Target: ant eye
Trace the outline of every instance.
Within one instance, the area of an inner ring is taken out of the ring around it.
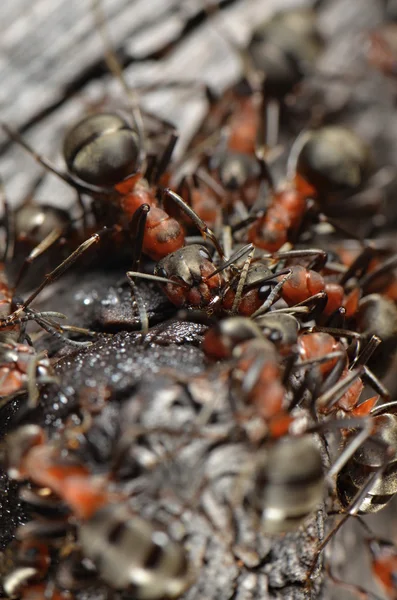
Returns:
[[[258,293],[259,299],[266,299],[269,295],[271,291],[271,286],[269,285],[264,285],[259,288]]]
[[[157,271],[157,274],[161,277],[167,278],[168,276],[168,274],[165,268],[163,267],[159,267]]]
[[[282,333],[278,330],[272,330],[270,333],[269,339],[273,342],[278,342],[282,340]]]

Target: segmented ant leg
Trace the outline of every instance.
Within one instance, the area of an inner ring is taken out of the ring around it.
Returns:
[[[318,397],[313,399],[313,401],[319,410],[324,410],[329,411],[338,402],[351,386],[362,374],[364,370],[364,366],[359,366],[359,367],[349,372],[346,377],[340,380],[334,385],[323,393]]]
[[[372,271],[364,276],[360,281],[360,285],[364,293],[365,293],[369,286],[379,277],[380,277],[396,267],[397,265],[397,253],[386,260]]]
[[[251,315],[251,318],[255,319],[256,317],[261,315],[267,312],[275,301],[281,291],[283,286],[291,277],[291,272],[289,272],[278,282],[270,293],[268,297],[265,301],[264,304]]]
[[[351,278],[359,279],[363,276],[366,271],[371,260],[373,259],[375,252],[374,248],[370,246],[366,246],[363,250],[344,273],[343,273],[338,282],[342,286],[348,282]]]
[[[150,206],[147,204],[142,204],[135,212],[129,224],[129,232],[133,243],[132,252],[133,259],[132,260],[132,271],[139,271],[142,251],[143,242],[145,231],[145,227],[148,213],[150,212]]]
[[[227,260],[219,267],[208,276],[205,279],[208,280],[226,269],[226,268],[233,267],[235,262],[241,259],[245,255],[250,253],[253,249],[253,244],[248,244],[240,249]]]
[[[168,188],[163,189],[163,194],[173,200],[178,207],[189,217],[198,228],[204,238],[208,237],[214,245],[221,259],[225,261],[225,256],[222,248],[218,240],[215,235],[202,219],[186,204],[180,196]]]
[[[321,315],[327,303],[328,299],[326,292],[320,292],[312,296],[293,306],[286,309],[279,309],[279,312],[283,311],[290,312],[300,312],[299,309],[307,308],[306,314],[311,314],[312,318],[317,318],[318,315]]]
[[[144,273],[132,271],[128,271],[126,274],[130,279],[135,277],[148,280],[148,281],[152,281],[157,282],[163,284],[167,283],[172,284],[178,287],[182,287],[183,288],[188,289],[188,284],[170,279],[160,276]]]
[[[59,265],[55,269],[45,276],[43,281],[29,297],[10,315],[4,318],[0,319],[0,326],[6,326],[14,321],[23,312],[47,285],[56,281],[70,266],[74,264],[77,259],[92,246],[99,243],[102,237],[120,229],[117,225],[110,228],[105,228],[94,234],[84,242],[74,251]]]
[[[252,248],[247,257],[244,263],[238,283],[235,296],[232,307],[231,311],[232,315],[237,314],[242,298],[242,294],[247,277],[249,268],[255,252],[255,248]]]
[[[362,378],[369,384],[372,388],[383,400],[388,401],[390,400],[390,392],[382,383],[378,378],[368,367],[364,365],[364,370]]]
[[[266,254],[261,257],[264,259],[278,259],[282,260],[292,258],[290,259],[299,258],[308,258],[313,257],[311,262],[307,266],[308,269],[318,270],[322,269],[325,265],[327,261],[327,252],[321,249],[313,248],[311,249],[295,250],[291,250],[283,252],[277,252],[270,254]]]
[[[16,280],[14,284],[14,290],[16,289],[25,275],[27,270],[34,261],[45,252],[52,246],[61,238],[63,231],[59,229],[54,229],[34,248],[24,260],[22,265],[17,276]]]
[[[61,339],[65,343],[70,346],[81,349],[82,348],[86,348],[92,345],[92,341],[83,342],[71,340],[64,335],[63,336],[64,328],[57,324],[53,325],[49,323],[44,319],[39,318],[36,314],[35,320],[43,329],[56,338]],[[81,329],[80,332],[85,331]],[[87,330],[88,334],[90,332]]]
[[[328,390],[332,388],[340,379],[344,370],[346,363],[346,355],[344,352],[340,353],[336,352],[332,354],[339,354],[337,362],[330,372],[321,386],[319,391],[320,395],[324,394]]]
[[[131,290],[132,294],[137,306],[140,320],[141,324],[142,338],[142,342],[143,342],[148,332],[149,326],[148,316],[142,296],[132,276],[127,272],[127,277]]]
[[[39,398],[39,392],[37,384],[37,377],[36,375],[39,364],[42,359],[47,357],[46,352],[42,352],[31,358],[29,362],[27,369],[27,383],[28,399],[27,404],[29,409],[37,407]]]
[[[31,313],[24,315],[17,319],[13,320],[13,325],[23,324],[29,321],[35,321],[37,316],[43,319],[50,320],[54,318],[67,319],[66,315],[58,312],[51,311],[47,311],[41,312],[31,311]],[[56,323],[53,324],[56,325]]]
[[[364,347],[353,362],[352,367],[359,365],[365,365],[368,361],[372,355],[381,343],[381,339],[376,335],[372,335]]]
[[[31,154],[35,161],[42,165],[46,169],[68,184],[75,189],[83,193],[95,195],[102,194],[110,194],[114,193],[113,190],[103,187],[99,187],[82,181],[65,171],[58,169],[53,163],[43,156],[37,153],[22,137],[19,133],[10,128],[4,123],[0,121],[0,126],[7,135],[8,137],[21,146],[30,154]]]

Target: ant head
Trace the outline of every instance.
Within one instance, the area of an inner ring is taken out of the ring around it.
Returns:
[[[67,134],[65,138],[63,151],[65,160],[69,170],[84,182],[99,186],[104,185],[111,186],[136,173],[140,167],[140,139],[138,133],[132,129],[128,123],[117,114],[109,113],[103,113],[86,117],[75,125]]]
[[[328,126],[315,130],[309,131],[298,137],[296,143],[298,147],[296,159],[296,172],[314,186],[319,196],[326,197],[337,193],[348,194],[357,192],[365,183],[371,173],[370,150],[366,143],[354,132],[344,127],[338,126]]]
[[[222,282],[221,276],[217,273],[213,275],[215,268],[208,250],[202,245],[194,244],[192,245],[183,247],[167,256],[159,261],[155,269],[155,274],[161,277],[174,280],[176,284],[168,283],[165,284],[165,291],[167,295],[174,304],[181,307],[185,305],[196,307],[202,307],[208,305],[219,292]]]

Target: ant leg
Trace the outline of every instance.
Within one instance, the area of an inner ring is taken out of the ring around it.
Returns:
[[[148,317],[144,302],[141,293],[136,285],[134,280],[130,273],[127,273],[127,277],[131,290],[133,298],[136,302],[141,323],[142,338],[142,342],[143,342],[148,332],[149,328],[149,324]]]
[[[231,267],[233,268],[235,262],[239,260],[244,256],[249,253],[254,249],[252,244],[248,244],[239,250],[234,254],[225,262],[208,276],[206,279],[207,280],[211,278],[219,273],[223,271],[227,268]],[[274,276],[271,277],[274,279]]]
[[[75,263],[78,258],[93,245],[99,243],[103,236],[119,230],[119,226],[114,226],[110,228],[105,228],[94,234],[84,242],[74,251],[59,265],[55,269],[45,276],[43,281],[29,297],[9,316],[0,319],[0,326],[6,326],[13,322],[23,312],[47,285],[56,281],[71,265]]]
[[[103,187],[99,187],[92,184],[86,183],[76,178],[71,174],[65,171],[62,171],[56,167],[53,163],[43,156],[37,153],[22,137],[19,133],[9,127],[4,123],[0,121],[0,126],[9,138],[24,148],[39,164],[78,191],[88,194],[112,194],[113,190]]]
[[[375,280],[379,277],[387,273],[392,269],[394,269],[397,265],[397,253],[386,260],[372,271],[368,273],[361,279],[360,284],[365,294],[366,289]]]
[[[82,328],[63,327],[57,323],[53,322],[52,323],[45,319],[40,318],[37,314],[34,314],[34,319],[38,324],[43,329],[48,333],[56,338],[60,339],[68,345],[79,349],[88,347],[92,345],[91,341],[87,342],[83,342],[71,340],[63,335],[63,331],[75,331],[81,333],[90,334],[89,330],[86,330]]]
[[[388,401],[390,400],[390,393],[389,391],[376,376],[370,369],[364,365],[364,370],[362,378],[369,384],[372,388],[383,400]]]
[[[201,167],[199,167],[194,175],[195,178],[201,181],[211,189],[220,199],[224,199],[226,194],[224,190],[220,184],[208,173]]]
[[[349,372],[345,378],[341,379],[334,385],[321,394],[321,395],[313,400],[314,404],[321,410],[329,411],[342,397],[347,392],[350,387],[362,374],[364,370],[364,366],[359,366],[358,368]]]
[[[338,282],[342,286],[346,283],[352,278],[359,279],[363,276],[367,269],[370,262],[374,256],[375,252],[374,248],[370,246],[366,246],[363,250],[350,266],[340,278]]]
[[[127,271],[127,277],[132,278],[136,277],[139,278],[157,282],[163,284],[167,283],[170,284],[187,289],[188,289],[188,285],[186,283],[177,281],[160,276],[144,273],[133,271]]]
[[[309,269],[318,270],[322,269],[325,265],[327,261],[327,252],[321,249],[313,248],[314,249],[292,250],[281,252],[276,252],[272,254],[263,255],[261,259],[272,259],[276,258],[281,260],[291,258],[298,258],[313,257],[312,260],[307,267]]]
[[[262,306],[254,312],[251,316],[252,320],[259,316],[267,312],[275,301],[278,295],[281,291],[283,286],[290,278],[293,273],[289,272],[277,283]]]
[[[142,204],[134,213],[129,224],[129,232],[133,245],[132,249],[133,253],[132,267],[133,271],[139,271],[142,251],[143,241],[147,216],[150,211],[150,206],[147,204]]]
[[[24,260],[22,265],[16,278],[14,285],[14,290],[18,287],[21,281],[25,275],[28,269],[35,260],[45,252],[52,246],[62,237],[63,231],[59,229],[54,229],[34,248]]]
[[[242,298],[242,294],[247,277],[250,265],[253,258],[255,252],[255,248],[252,248],[247,257],[244,263],[238,283],[235,296],[232,307],[231,311],[232,315],[237,314]]]
[[[37,407],[39,398],[39,393],[37,383],[37,369],[42,358],[47,358],[46,352],[41,352],[32,358],[29,363],[27,369],[27,383],[28,399],[27,404],[30,409]]]
[[[163,194],[173,200],[176,204],[186,215],[192,219],[193,223],[197,226],[201,233],[204,238],[208,237],[214,245],[221,259],[224,260],[225,256],[222,248],[218,240],[215,235],[212,231],[206,224],[196,213],[193,209],[186,204],[180,196],[168,188],[163,189]]]
[[[376,335],[372,335],[365,346],[357,356],[353,362],[351,366],[365,365],[368,361],[372,355],[381,343],[381,339]]]

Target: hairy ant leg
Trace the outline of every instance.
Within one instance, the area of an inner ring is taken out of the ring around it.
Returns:
[[[0,123],[0,126],[8,137],[24,148],[34,159],[37,162],[47,170],[51,172],[66,183],[79,191],[90,195],[101,194],[106,194],[106,189],[78,179],[72,174],[67,171],[63,171],[59,169],[50,161],[45,157],[35,151],[19,133],[9,127],[4,123]],[[111,195],[112,191],[108,188],[107,193]]]
[[[24,260],[21,266],[18,274],[15,281],[14,287],[17,288],[24,277],[27,271],[35,260],[44,253],[50,248],[57,242],[58,242],[63,235],[64,231],[59,229],[55,229],[47,235],[45,239],[40,242],[29,254]]]
[[[167,188],[163,190],[163,194],[168,197],[192,220],[194,224],[199,230],[204,239],[207,237],[209,238],[215,247],[221,259],[225,259],[224,253],[222,248],[216,236],[202,219],[185,203],[181,197],[170,189]]]

